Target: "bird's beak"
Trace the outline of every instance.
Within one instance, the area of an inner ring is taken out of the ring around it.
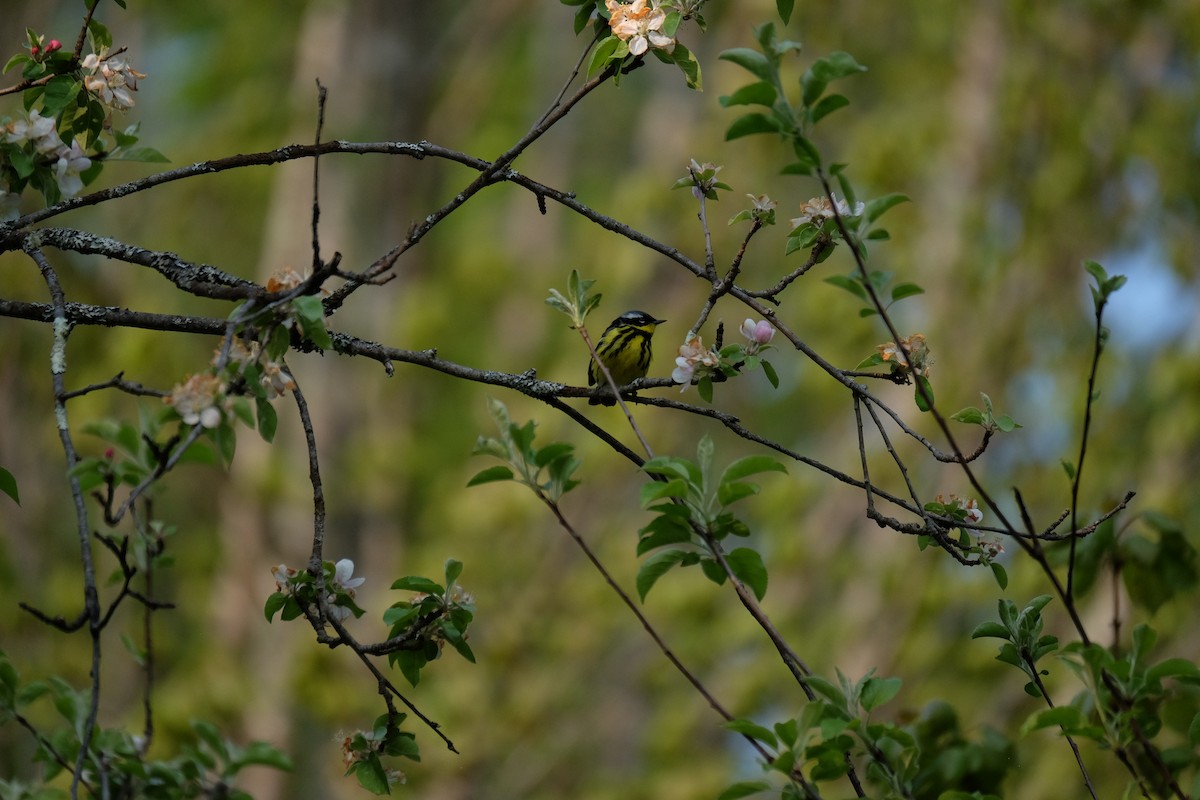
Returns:
[[[662,319],[658,319],[660,320],[654,320],[655,324],[662,324],[666,322],[668,320]]]

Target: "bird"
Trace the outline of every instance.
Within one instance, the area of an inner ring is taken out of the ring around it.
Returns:
[[[623,386],[647,374],[651,359],[651,339],[656,326],[667,322],[640,310],[630,310],[620,315],[608,326],[600,337],[595,348],[597,355],[607,368],[617,386]],[[588,386],[606,384],[603,372],[593,357],[588,366]],[[589,398],[589,405],[601,404],[611,406],[615,404],[613,396],[600,393]]]

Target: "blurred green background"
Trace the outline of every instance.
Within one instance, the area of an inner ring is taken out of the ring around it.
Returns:
[[[1191,2],[871,2],[801,3],[783,34],[806,47],[789,65],[795,80],[813,57],[846,49],[870,70],[838,86],[853,104],[822,123],[815,138],[828,161],[843,162],[863,197],[900,190],[913,198],[883,219],[894,241],[873,247],[871,264],[927,289],[894,309],[900,330],[929,336],[939,406],[948,413],[989,396],[1025,427],[995,442],[977,472],[1011,512],[1011,486],[1019,486],[1040,525],[1070,504],[1060,459],[1076,459],[1093,325],[1082,259],[1097,259],[1130,282],[1114,299],[1081,507],[1089,516],[1134,488],[1134,511],[1157,510],[1179,521],[1193,544],[1200,511],[1193,484],[1200,460],[1200,269],[1200,6]],[[461,756],[418,727],[424,761],[409,768],[409,791],[423,798],[711,798],[733,779],[758,777],[747,751],[669,666],[537,501],[515,485],[463,486],[487,461],[469,456],[477,433],[492,433],[481,387],[401,364],[390,380],[378,365],[330,355],[290,359],[316,418],[330,519],[327,558],[352,557],[367,580],[358,597],[369,613],[352,627],[363,640],[380,637],[390,581],[404,574],[438,575],[448,556],[466,562],[462,583],[477,597],[476,666],[449,655],[408,695],[446,730]],[[176,165],[313,140],[317,78],[329,89],[325,139],[426,140],[488,159],[507,149],[553,100],[585,45],[570,33],[572,9],[548,0],[132,3],[127,12],[105,2],[100,16],[146,78],[128,119]],[[280,431],[273,447],[244,430],[232,470],[183,467],[161,486],[155,511],[178,526],[175,568],[157,588],[180,608],[157,616],[156,754],[171,754],[193,718],[210,719],[237,740],[271,740],[297,758],[293,775],[251,770],[242,785],[262,798],[360,797],[363,792],[341,775],[339,739],[381,712],[371,681],[348,653],[320,650],[303,624],[266,624],[261,611],[276,563],[304,564],[311,534],[311,500],[299,426],[290,403],[279,400]],[[954,702],[971,739],[991,725],[1011,732],[1039,703],[1021,692],[1021,677],[993,661],[995,644],[966,639],[1001,594],[990,576],[866,521],[862,495],[796,463],[744,509],[772,575],[765,607],[808,664],[821,673],[901,675],[905,691],[878,713],[904,720],[938,697]],[[628,307],[663,316],[652,375],[664,376],[708,289],[672,263],[551,204],[544,217],[529,194],[502,184],[471,200],[396,264],[396,281],[357,292],[331,327],[474,366],[581,384],[587,356],[579,339],[542,299],[576,267],[605,294],[592,333]],[[709,32],[680,29],[705,70],[702,94],[657,61],[594,94],[515,164],[517,169],[702,261],[703,242],[690,193],[668,190],[691,158],[720,164],[734,191],[708,207],[719,267],[734,255],[745,226],[724,226],[753,193],[777,199],[780,223],[750,245],[741,283],[762,289],[801,262],[782,253],[788,218],[820,190],[812,180],[778,174],[788,155],[769,137],[723,142],[732,114],[716,102],[747,79],[717,53],[753,42],[751,26],[774,17],[774,3],[750,1],[708,7]],[[47,326],[0,318],[0,463],[17,475],[23,504],[0,503],[0,645],[28,678],[52,668],[81,687],[87,680],[86,638],[52,633],[16,607],[19,600],[70,618],[80,609],[80,566],[51,407]],[[186,180],[52,220],[261,280],[279,268],[310,263],[311,162],[296,162]],[[644,608],[677,653],[734,713],[764,721],[798,714],[804,697],[730,593],[691,571],[666,577]],[[431,159],[335,156],[322,159],[322,247],[361,270],[472,179],[469,170]],[[858,464],[850,396],[811,365],[783,350],[772,356],[783,383],[773,391],[760,373],[717,387],[716,404],[780,443],[851,473]],[[541,441],[570,440],[583,458],[583,485],[565,499],[564,510],[626,587],[633,589],[640,475],[549,408],[501,392],[515,419],[537,419]],[[70,339],[68,385],[73,389],[117,374],[163,389],[207,365],[215,340],[134,330],[78,329]],[[878,322],[858,319],[856,301],[820,278],[851,271],[844,248],[788,290],[779,316],[834,364],[851,368],[887,337]],[[70,300],[159,312],[226,316],[230,307],[185,296],[158,277],[124,263],[53,253]],[[1020,742],[1005,796],[1026,800],[1083,796],[1067,745],[1045,731]],[[704,432],[716,440],[718,464],[758,450],[698,417],[635,409],[656,453],[690,456]],[[0,22],[0,50],[14,52],[27,25],[71,45],[83,3],[9,0]],[[103,723],[140,726],[139,674],[114,637],[105,655]],[[1160,655],[1200,656],[1192,596],[1152,614],[1123,605],[1126,622],[1149,621],[1161,632]],[[970,493],[959,469],[929,463],[907,440],[900,445],[920,493]],[[44,302],[47,291],[29,259],[0,255],[3,297]],[[69,406],[73,427],[111,415],[135,422],[138,401],[99,393]],[[30,776],[31,739],[13,725],[0,730],[0,775]],[[1106,642],[1114,597],[1103,580],[1083,605],[1090,632]],[[1049,590],[1030,563],[1006,558],[1016,603]],[[1124,786],[1114,759],[1083,746],[1098,785]],[[880,390],[924,434],[941,441],[900,387]],[[151,173],[152,165],[109,164],[101,187]],[[633,444],[617,410],[588,407],[587,414]],[[710,320],[723,319],[733,337],[746,309],[726,300]],[[1060,666],[1048,678],[1060,703],[1079,688]],[[901,479],[878,457],[874,477],[899,492]],[[1055,633],[1071,636],[1057,602],[1046,610]],[[136,635],[141,617],[126,607],[119,628]],[[78,436],[85,454],[102,452],[100,440]]]

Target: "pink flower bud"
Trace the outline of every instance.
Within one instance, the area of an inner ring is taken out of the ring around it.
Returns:
[[[756,322],[751,319],[746,319],[740,329],[742,334],[751,342],[760,345],[765,345],[771,341],[775,333],[775,329],[766,320],[760,320]]]
[[[33,46],[31,49],[31,54],[36,57],[41,53],[41,48],[37,46]]]
[[[46,52],[50,53],[57,51],[61,49],[62,45],[60,41],[56,39],[52,39],[46,48]]]
[[[109,447],[104,452],[104,456],[106,460],[111,460],[115,457],[115,452],[113,448]]]

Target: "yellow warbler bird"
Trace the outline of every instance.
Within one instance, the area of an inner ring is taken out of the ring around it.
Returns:
[[[618,388],[647,375],[651,359],[651,339],[656,326],[665,322],[639,310],[631,310],[622,314],[613,321],[600,337],[595,347],[597,355],[608,370]],[[588,386],[606,384],[603,373],[593,358],[588,365]],[[602,395],[589,398],[589,404],[615,405],[615,398]]]

